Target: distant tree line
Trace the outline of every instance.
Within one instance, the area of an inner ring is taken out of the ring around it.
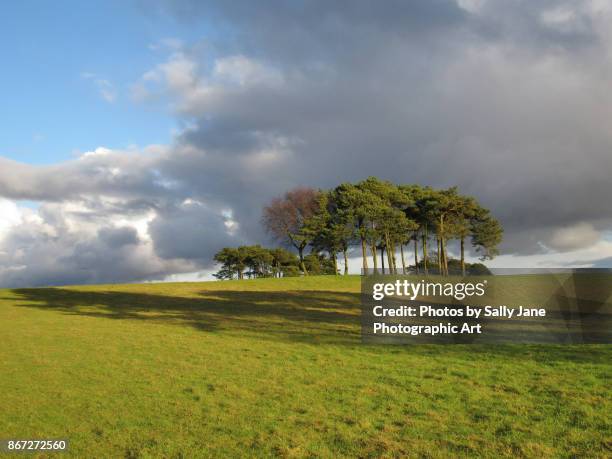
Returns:
[[[282,276],[315,273],[339,273],[337,258],[340,253],[344,260],[344,274],[348,274],[348,252],[353,245],[360,248],[363,269],[393,273],[453,274],[457,271],[462,274],[485,269],[481,264],[470,265],[465,262],[466,241],[472,244],[482,261],[497,256],[503,233],[500,223],[472,197],[459,194],[457,187],[439,190],[414,184],[398,185],[372,177],[357,183],[344,183],[331,190],[317,190],[310,188],[296,188],[273,200],[264,208],[262,221],[267,231],[284,246],[294,248],[298,256],[284,249],[267,249],[257,246],[222,249],[214,259],[223,265],[218,274],[220,278],[252,276]],[[460,257],[456,263],[448,258],[448,243],[453,240],[458,241]],[[404,251],[410,244],[413,248],[414,260],[411,266],[405,261]],[[305,253],[310,247],[310,255]]]
[[[283,248],[266,248],[258,245],[242,246],[234,248],[224,248],[215,255],[214,260],[221,265],[221,269],[213,275],[219,279],[237,279],[267,277],[293,277],[301,274],[300,261],[296,254]],[[304,265],[308,272],[315,274],[332,274],[336,273],[331,259],[323,254],[314,252],[304,257]]]

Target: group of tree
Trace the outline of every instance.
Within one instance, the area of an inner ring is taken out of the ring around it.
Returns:
[[[285,249],[265,249],[258,246],[222,249],[214,259],[222,264],[221,277],[226,279],[229,274],[241,278],[245,275],[254,276],[280,276],[313,273],[314,260],[318,261],[318,273],[339,273],[337,258],[341,253],[344,261],[344,274],[348,274],[348,254],[351,247],[359,247],[364,272],[416,273],[449,275],[455,273],[465,274],[486,269],[482,264],[466,264],[466,243],[470,243],[483,261],[497,255],[503,232],[501,225],[475,198],[460,194],[457,188],[439,189],[412,184],[398,185],[372,177],[357,183],[344,183],[331,190],[317,190],[310,188],[296,188],[273,200],[264,208],[262,221],[267,231],[286,247],[295,249],[297,256]],[[458,247],[459,259],[455,261],[449,258],[449,246],[452,242]],[[405,251],[410,245],[414,258],[411,265],[406,262]],[[247,255],[267,250],[268,255]],[[275,259],[272,251],[279,251]]]
[[[300,262],[296,254],[283,248],[266,248],[259,245],[250,246],[227,247],[220,250],[214,257],[215,262],[222,266],[214,276],[219,279],[236,279],[270,277],[293,277],[301,274]],[[334,274],[333,267],[330,259],[323,254],[314,252],[304,257],[304,263],[309,272],[317,274]]]

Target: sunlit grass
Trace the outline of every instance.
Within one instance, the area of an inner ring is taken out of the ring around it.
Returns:
[[[83,457],[222,457],[261,456],[302,457],[380,456],[455,457],[607,457],[611,454],[610,385],[612,351],[609,346],[479,346],[471,345],[423,346],[364,346],[359,337],[359,277],[320,277],[203,283],[151,284],[0,291],[0,437],[69,438],[72,455]]]

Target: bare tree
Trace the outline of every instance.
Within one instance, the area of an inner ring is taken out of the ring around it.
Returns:
[[[287,192],[281,197],[273,199],[269,205],[264,208],[262,220],[266,230],[278,240],[295,248],[298,252],[300,263],[300,267],[304,274],[308,274],[304,261],[304,250],[314,237],[313,231],[309,226],[309,222],[316,213],[319,207],[318,201],[320,192],[312,188],[300,187]]]

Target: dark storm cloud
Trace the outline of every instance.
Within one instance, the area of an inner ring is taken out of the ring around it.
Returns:
[[[430,46],[435,42],[447,42],[458,37],[454,33],[465,32],[461,41],[511,42],[528,49],[557,48],[577,49],[600,41],[593,23],[593,11],[588,11],[591,2],[548,0],[517,0],[510,2],[502,0],[393,0],[382,2],[364,0],[288,2],[284,0],[267,0],[256,2],[239,2],[176,0],[162,0],[151,2],[140,2],[150,8],[151,3],[158,5],[158,11],[172,14],[181,21],[194,24],[199,22],[223,31],[222,39],[207,38],[225,52],[241,52],[258,57],[264,56],[294,67],[329,59],[335,65],[349,64],[354,57],[377,52],[395,42],[418,41],[420,46]]]
[[[101,228],[98,232],[98,238],[110,248],[116,248],[128,245],[137,245],[139,242],[137,231],[133,228],[129,227],[125,227],[121,228]]]
[[[261,208],[270,198],[298,185],[329,187],[374,175],[397,182],[414,182],[440,187],[459,185],[462,191],[476,196],[501,219],[506,230],[504,252],[514,254],[533,254],[553,250],[564,252],[595,244],[612,219],[612,183],[612,131],[607,124],[612,114],[611,73],[611,11],[605,2],[457,1],[288,1],[258,2],[160,1],[146,4],[147,14],[168,14],[215,33],[172,54],[143,77],[141,93],[160,91],[176,103],[176,115],[188,126],[172,145],[139,153],[101,151],[55,166],[35,167],[0,159],[0,197],[55,202],[57,207],[41,208],[41,223],[18,226],[7,234],[0,250],[0,278],[3,284],[151,279],[177,272],[209,268],[214,252],[222,246],[267,241],[260,224]],[[145,219],[149,240],[126,227],[122,220]]]
[[[202,267],[210,264],[215,252],[220,247],[239,244],[244,241],[232,234],[231,227],[232,220],[227,216],[212,212],[199,202],[193,202],[160,213],[150,224],[149,230],[154,242],[156,254],[165,259],[172,259],[177,258],[199,262]]]
[[[281,85],[249,85],[201,100],[183,94],[189,105],[188,113],[198,120],[195,127],[185,132],[180,141],[204,153],[187,161],[204,174],[203,191],[229,202],[246,228],[257,230],[257,208],[275,192],[281,192],[287,183],[325,186],[374,175],[401,182],[417,182],[438,186],[457,185],[481,199],[503,222],[507,230],[505,251],[519,253],[537,253],[557,229],[588,221],[599,229],[609,226],[612,204],[604,199],[593,203],[593,196],[608,195],[612,190],[607,175],[612,166],[609,129],[605,126],[611,100],[607,93],[609,11],[595,11],[593,5],[581,2],[458,2],[440,2],[349,2],[303,2],[235,3],[172,2],[167,8],[186,21],[211,18],[235,33],[230,50],[260,60],[284,75]],[[249,175],[247,161],[272,144],[274,139],[288,139],[290,145],[268,169]],[[172,165],[170,169],[191,167]]]

